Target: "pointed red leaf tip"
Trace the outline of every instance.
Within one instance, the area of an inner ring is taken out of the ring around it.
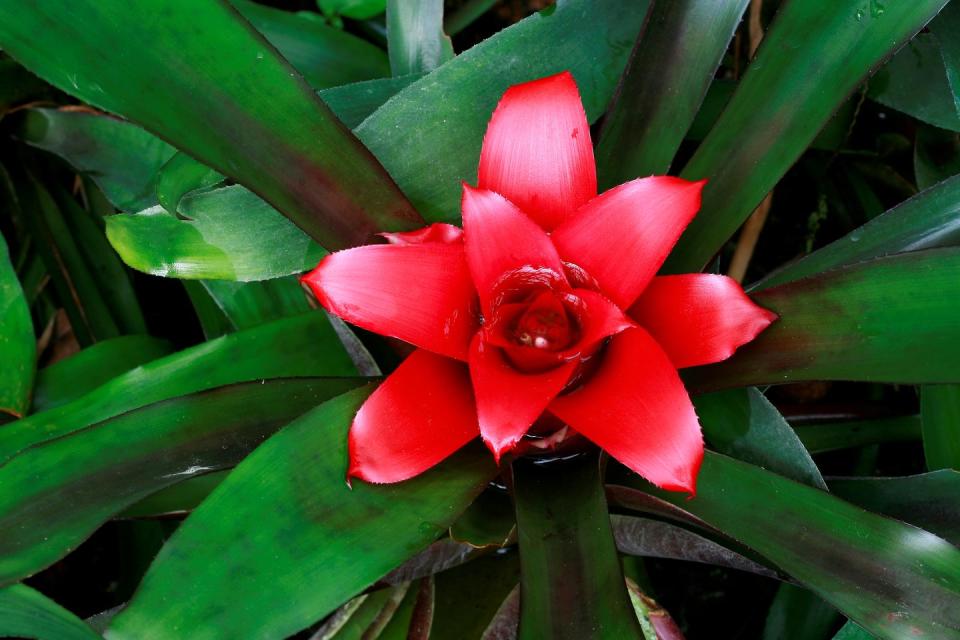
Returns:
[[[534,222],[512,203],[502,196],[491,191],[475,189],[464,183],[463,187],[462,206],[464,237],[468,265],[485,314],[489,312],[494,293],[506,274],[522,269],[532,271],[543,269],[551,270],[559,280],[563,280],[563,265],[549,236]]]
[[[691,367],[719,362],[731,356],[737,348],[751,341],[778,318],[776,314],[757,305],[749,298],[738,283],[729,277],[710,274],[686,274],[655,277],[629,312],[657,341],[677,368]]]
[[[390,244],[399,245],[420,244],[436,242],[443,243],[454,243],[462,240],[463,232],[461,228],[445,223],[435,223],[426,227],[412,231],[404,232],[385,232],[377,234],[388,240]]]
[[[302,278],[325,309],[351,323],[379,334],[395,337],[433,352],[466,361],[469,343],[478,326],[475,291],[469,273],[462,243],[447,243],[432,242],[421,244],[391,245],[368,245],[327,255],[314,270]]]
[[[607,191],[584,205],[570,218],[553,232],[552,239],[562,259],[578,265],[597,281],[602,291],[615,303],[625,310],[633,303],[652,279],[683,232],[700,208],[702,190],[706,181],[692,182],[669,176],[652,176],[625,183]]]
[[[510,87],[503,95],[490,121],[483,141],[478,172],[478,186],[501,194],[514,203],[548,232],[552,230],[583,204],[596,195],[597,179],[589,126],[573,76],[566,72]]]
[[[598,371],[577,390],[557,397],[548,410],[599,446],[624,465],[656,485],[668,490],[695,493],[696,479],[705,450],[698,420],[685,388],[670,360],[651,336],[640,327],[621,332],[611,340]]]
[[[518,371],[506,361],[498,347],[485,343],[479,333],[472,343],[469,362],[477,408],[481,436],[498,463],[503,453],[512,449],[551,402],[564,387],[573,374],[578,363],[574,361],[564,363],[545,372],[525,374]]]
[[[349,433],[349,463],[348,478],[356,478],[375,483],[392,483],[406,480],[427,470],[452,454],[478,435],[476,412],[467,367],[462,363],[417,349],[371,395],[356,414]]]

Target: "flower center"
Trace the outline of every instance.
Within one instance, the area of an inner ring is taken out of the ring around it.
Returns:
[[[576,330],[561,299],[552,290],[541,294],[520,314],[512,333],[517,343],[524,346],[550,351],[557,351],[570,345]]]

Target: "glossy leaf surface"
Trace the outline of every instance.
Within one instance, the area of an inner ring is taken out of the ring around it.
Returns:
[[[641,638],[641,632],[628,597],[608,520],[606,503],[600,479],[597,455],[590,454],[563,465],[541,466],[522,460],[513,464],[514,485],[521,563],[521,616],[518,636],[521,640],[547,638],[561,639],[608,638]]]
[[[450,59],[454,56],[451,40],[443,33],[443,19],[444,5],[443,0],[424,0],[420,2],[406,2],[402,0],[387,0],[387,25],[388,49],[392,74],[398,76],[431,71]]]
[[[115,513],[161,488],[196,475],[235,465],[275,430],[332,396],[363,383],[361,378],[305,378],[254,382],[213,389],[151,405],[108,420],[29,449],[0,466],[0,526],[9,533],[0,540],[0,583],[7,584],[36,572],[66,554]]]
[[[0,589],[0,635],[7,637],[35,638],[39,640],[96,640],[101,637],[80,619],[39,592],[25,585],[19,584]]]
[[[880,638],[912,637],[917,631],[930,637],[955,637],[960,629],[960,612],[955,605],[960,594],[960,549],[933,534],[862,510],[816,488],[808,487],[731,458],[708,452],[701,469],[698,495],[692,500],[661,491],[658,495],[763,555]]]
[[[708,179],[701,212],[686,231],[664,268],[674,273],[700,270],[728,239],[813,140],[830,116],[870,71],[923,27],[943,6],[946,0],[922,0],[906,3],[885,3],[883,11],[865,9],[861,0],[841,0],[826,11],[820,0],[793,0],[782,5],[730,103],[681,174],[687,179]]]
[[[250,455],[185,522],[157,557],[131,604],[114,621],[106,637],[143,640],[178,637],[177,628],[188,628],[196,638],[285,637],[322,618],[442,534],[495,473],[489,457],[478,445],[464,450],[429,472],[403,484],[375,486],[355,481],[352,492],[344,482],[347,465],[347,432],[351,419],[370,390],[357,390],[325,403],[279,432]]]
[[[960,472],[952,470],[942,470],[923,474],[903,477],[833,478],[829,479],[831,491],[849,501],[866,509],[887,515],[935,533],[956,545],[960,545],[960,505],[956,499],[960,492]]]
[[[817,467],[799,439],[774,406],[755,388],[746,388],[701,395],[692,398],[707,442],[717,451],[752,464],[758,465],[791,479],[826,490],[826,485]]]
[[[601,190],[639,177],[666,173],[684,136],[691,125],[749,0],[719,0],[708,2],[693,0],[673,0],[654,4],[646,26],[635,48],[614,102],[603,126],[596,152]]]
[[[376,231],[414,228],[419,218],[372,156],[354,139],[297,73],[225,0],[200,4],[188,0],[129,2],[123,0],[77,3],[57,0],[29,6],[0,5],[0,47],[47,81],[91,104],[129,118],[217,170],[251,188],[329,249],[365,242]],[[170,67],[190,71],[171,75]]]
[[[588,117],[594,120],[601,115],[612,93],[643,20],[646,0],[625,4],[615,0],[565,0],[552,9],[531,16],[466,51],[442,67],[403,90],[355,129],[358,137],[373,151],[424,217],[431,221],[454,221],[458,219],[461,181],[475,184],[480,148],[489,118],[503,92],[511,85],[569,70],[578,82]]]
[[[960,303],[960,249],[937,249],[891,256],[838,269],[756,293],[753,300],[780,315],[780,319],[726,362],[689,371],[686,381],[697,389],[821,379],[890,382],[952,382],[960,380],[960,344],[954,339]]]
[[[901,252],[960,245],[960,175],[939,183],[877,217],[838,240],[773,273],[749,289],[756,290],[768,288],[823,272],[844,265]]]
[[[339,341],[323,313],[313,312],[220,338],[166,357],[118,376],[91,392],[56,408],[33,415],[6,426],[0,432],[0,460],[7,459],[28,446],[50,440],[133,409],[181,395],[234,383],[282,377],[315,376],[356,376],[356,370],[346,353],[339,346]],[[262,358],[265,352],[270,352],[271,358]]]
[[[179,217],[158,206],[133,214],[121,214],[107,218],[107,238],[127,265],[143,272],[168,277],[248,281],[269,279],[305,271],[315,266],[326,252],[298,228],[259,197],[239,185],[186,196],[178,204]]]
[[[115,118],[79,110],[36,108],[23,112],[19,134],[27,143],[55,154],[65,159],[80,172],[89,176],[117,208],[126,211],[138,211],[156,204],[156,173],[177,151],[170,145],[139,127]]]
[[[115,377],[137,367],[170,354],[173,346],[167,341],[149,336],[123,336],[98,343],[70,357],[42,369],[38,372],[32,407],[33,412],[45,411],[69,402],[91,391]]]
[[[18,417],[24,415],[29,407],[36,368],[36,343],[32,321],[24,293],[11,262],[6,242],[0,235],[0,361],[4,362],[0,370],[0,413],[6,413]]]
[[[241,330],[251,328],[277,320],[305,313],[310,309],[305,292],[295,277],[287,277],[255,282],[238,282],[223,280],[204,280],[203,286],[233,328]],[[341,351],[338,345],[337,352]]]
[[[389,76],[389,67],[384,52],[374,45],[343,30],[330,27],[315,13],[303,11],[293,12],[276,9],[247,0],[230,0],[231,4],[259,31],[304,78],[315,89],[322,89],[354,82]]]
[[[156,190],[157,200],[162,207],[173,214],[177,213],[179,205],[183,197],[193,191],[215,186],[226,178],[218,172],[197,161],[183,152],[177,152],[161,168],[156,177]]]

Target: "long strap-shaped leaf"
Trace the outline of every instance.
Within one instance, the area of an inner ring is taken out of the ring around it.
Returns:
[[[348,429],[353,416],[370,390],[356,390],[325,403],[280,431],[242,462],[178,530],[158,556],[130,605],[114,621],[106,637],[113,639],[158,640],[184,638],[284,638],[317,621],[439,537],[496,472],[489,455],[479,447],[469,447],[433,469],[405,483],[375,486],[355,480],[352,492],[345,483]]]
[[[820,0],[786,0],[736,92],[712,130],[681,174],[690,179],[708,178],[701,211],[688,228],[665,266],[671,272],[698,271],[734,232],[807,147],[840,104],[877,65],[906,42],[946,4],[946,0],[912,0],[872,4],[870,9],[863,0],[837,0],[826,5]]]
[[[0,235],[0,363],[0,413],[5,413],[20,417],[28,410],[36,368],[36,345],[31,317],[22,288],[12,265],[5,240]]]
[[[420,219],[380,165],[348,131],[287,62],[224,0],[197,2],[190,0],[52,0],[24,3],[18,0],[0,0],[0,47],[47,81],[95,106],[125,116],[255,191],[330,250],[361,243],[378,230],[412,228]]]
[[[8,584],[40,570],[73,549],[115,513],[162,488],[206,472],[233,466],[277,429],[327,399],[365,382],[359,378],[305,378],[246,383],[215,389],[158,403],[117,417],[32,448],[0,466],[0,584]]]
[[[690,501],[683,495],[655,490],[655,494],[755,550],[880,638],[893,640],[920,637],[956,640],[960,635],[960,549],[929,532],[862,510],[827,493],[718,454],[707,452],[698,479],[698,495]]]
[[[148,404],[227,384],[284,377],[317,376],[354,376],[356,370],[325,315],[316,311],[219,338],[154,361],[120,375],[92,391],[58,407],[29,416],[0,429],[0,463],[29,446],[59,437],[92,424]]]
[[[542,638],[579,640],[612,638],[625,639],[643,637],[629,601],[609,522],[597,455],[590,454],[565,465],[536,465],[524,459],[513,464],[515,498],[522,572],[519,640],[537,640]]]
[[[608,117],[605,121],[596,152],[601,188],[607,188],[638,177],[666,172],[684,136],[692,123],[749,0],[671,0],[654,3],[645,29],[638,41]]]
[[[97,640],[101,637],[80,619],[42,594],[24,585],[18,584],[0,590],[0,636],[35,638],[39,640]]]
[[[731,359],[716,365],[688,370],[685,378],[692,387],[702,389],[823,379],[915,383],[960,382],[960,343],[957,339],[957,319],[960,314],[960,248],[944,248],[894,255],[841,268],[756,293],[755,302],[778,313],[781,317],[754,341],[740,349]]]

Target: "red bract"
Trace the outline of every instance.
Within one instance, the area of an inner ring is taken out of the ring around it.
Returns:
[[[656,277],[656,271],[699,208],[702,184],[671,177],[643,177],[596,195],[596,174],[588,124],[572,75],[564,73],[509,88],[493,115],[483,143],[477,188],[463,185],[463,228],[438,224],[410,233],[383,234],[392,244],[361,247],[329,255],[305,279],[325,309],[361,327],[410,342],[419,347],[370,397],[355,418],[349,435],[350,476],[378,483],[398,482],[421,473],[479,435],[497,458],[514,449],[536,422],[566,425],[602,447],[617,460],[662,488],[693,492],[704,448],[698,420],[676,369],[723,360],[767,327],[776,316],[752,303],[737,283],[723,276],[702,274]]]

